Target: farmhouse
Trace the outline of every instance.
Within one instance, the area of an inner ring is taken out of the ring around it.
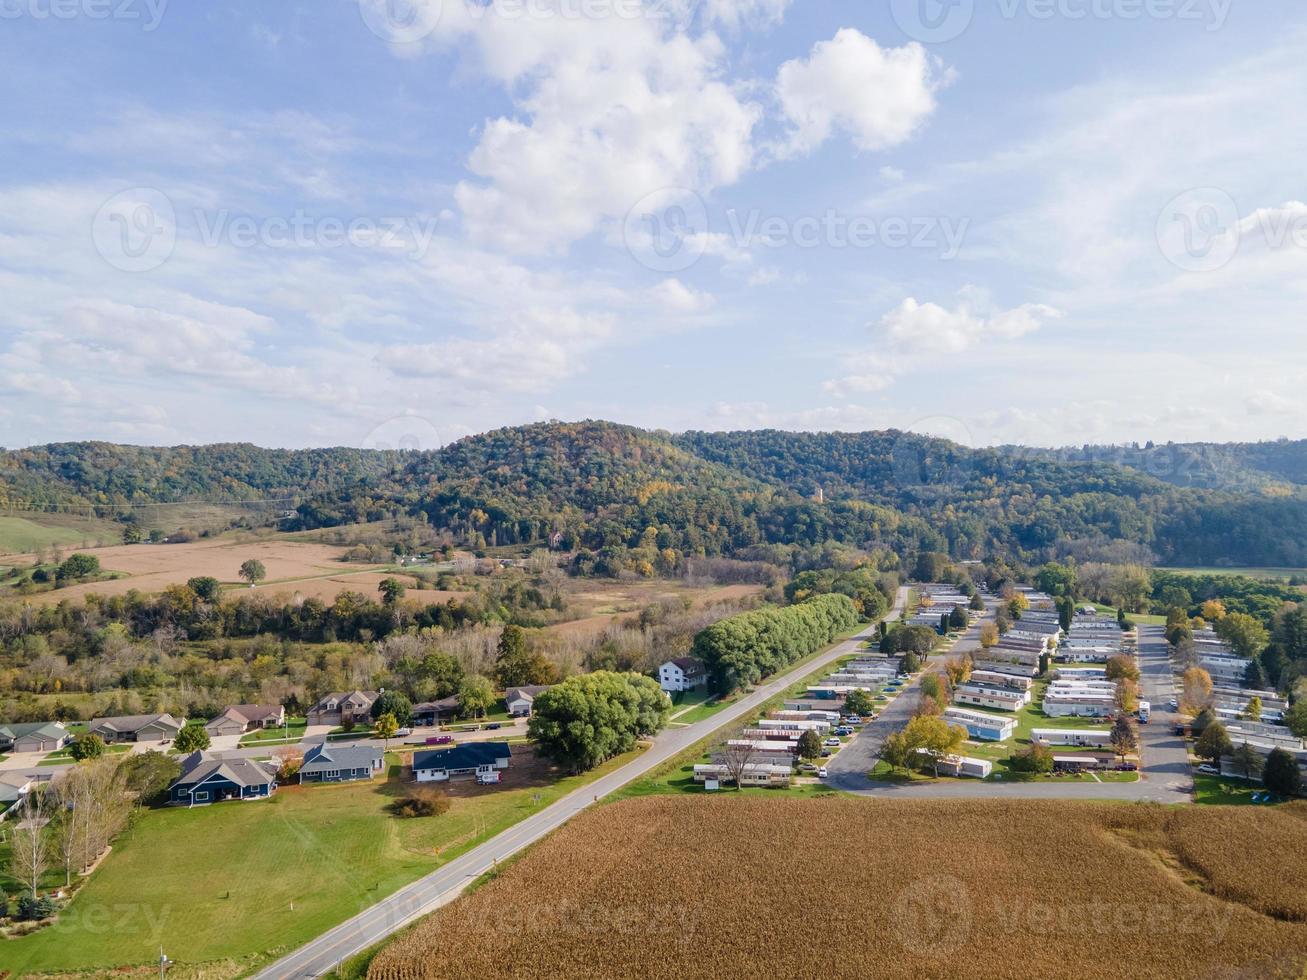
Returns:
[[[369,722],[372,705],[379,696],[379,692],[357,690],[349,692],[334,692],[326,695],[308,712],[307,721],[310,726],[320,725],[339,726],[348,723],[356,724]]]
[[[550,685],[537,685],[511,688],[505,692],[505,702],[508,713],[513,717],[529,717],[532,713],[535,698],[541,693],[549,689]]]
[[[943,719],[950,724],[963,727],[972,739],[984,741],[1005,741],[1011,738],[1015,732],[1017,722],[1015,718],[994,715],[983,712],[950,706],[944,711]]]
[[[99,735],[106,743],[123,742],[166,742],[174,739],[186,723],[169,714],[154,715],[124,716],[93,719],[88,726],[89,733]]]
[[[330,745],[324,742],[315,745],[306,752],[303,763],[298,773],[300,782],[341,782],[370,779],[383,769],[384,763],[382,750],[360,745]]]
[[[1031,740],[1049,745],[1087,747],[1094,748],[1111,746],[1111,732],[1107,729],[1033,729]]]
[[[281,727],[285,722],[285,712],[282,705],[231,705],[204,726],[210,737],[241,735],[254,730]]]
[[[273,793],[277,787],[276,772],[271,766],[251,759],[210,756],[203,752],[194,752],[183,762],[181,775],[169,788],[170,802],[174,805],[192,806],[232,800],[252,800],[265,799]]]
[[[665,692],[672,693],[694,690],[706,686],[708,679],[706,666],[702,660],[690,657],[680,657],[664,663],[659,667],[659,678],[660,686]]]
[[[61,722],[52,722],[17,724],[0,726],[0,751],[19,753],[30,752],[48,752],[60,750],[70,741],[70,734]]]
[[[412,767],[415,779],[420,782],[433,781],[446,781],[459,778],[474,778],[479,782],[499,782],[500,771],[508,768],[512,750],[507,742],[476,742],[457,746],[453,748],[414,752]]]

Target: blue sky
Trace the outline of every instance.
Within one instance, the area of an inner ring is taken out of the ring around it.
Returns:
[[[433,445],[477,431],[539,419],[601,417],[655,428],[921,429],[971,444],[1305,437],[1303,308],[1307,281],[1307,132],[1295,108],[1307,103],[1307,10],[1289,0],[1235,6],[1227,0],[896,0],[873,4],[808,0],[328,0],[186,4],[163,0],[0,0],[0,59],[6,91],[0,142],[0,445],[92,438],[155,444],[247,440],[266,445]]]

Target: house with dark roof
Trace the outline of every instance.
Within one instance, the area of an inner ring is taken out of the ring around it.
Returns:
[[[185,724],[184,720],[165,713],[161,714],[100,718],[92,720],[88,727],[89,733],[99,735],[106,743],[123,742],[168,742],[175,738]]]
[[[65,747],[71,739],[71,734],[60,721],[0,725],[0,751],[19,753],[30,752],[47,752],[56,751]]]
[[[211,737],[242,735],[248,732],[262,729],[282,727],[285,722],[285,711],[281,705],[259,705],[243,704],[230,706],[204,726]]]
[[[451,720],[456,716],[459,709],[459,699],[455,696],[428,702],[417,703],[413,707],[413,713],[412,722],[414,726],[426,727],[435,726]]]
[[[452,748],[414,752],[412,769],[417,782],[434,781],[446,781],[463,778],[474,778],[479,782],[499,782],[501,771],[508,768],[512,750],[507,742],[470,742]]]
[[[277,772],[271,765],[248,758],[224,758],[197,751],[186,758],[182,766],[182,773],[169,789],[169,800],[174,805],[194,806],[233,800],[255,800],[268,798],[277,788]]]
[[[669,693],[689,691],[706,686],[708,679],[707,669],[703,661],[690,657],[680,657],[664,663],[659,667],[659,680],[661,689]]]
[[[359,745],[332,745],[324,742],[315,745],[306,752],[298,775],[300,783],[313,782],[339,782],[371,779],[384,768],[383,751],[378,748]]]
[[[550,689],[550,685],[533,685],[516,687],[507,689],[505,693],[505,702],[508,713],[514,717],[529,717],[532,713],[535,698],[541,693]]]
[[[339,726],[347,723],[364,724],[370,722],[372,705],[379,696],[379,692],[357,690],[346,692],[332,692],[320,699],[308,713],[306,722],[310,725],[324,725]]]

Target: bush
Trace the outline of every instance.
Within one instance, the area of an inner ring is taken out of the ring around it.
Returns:
[[[17,909],[17,919],[24,921],[37,921],[50,917],[56,910],[55,902],[46,897],[33,897],[29,892],[19,898]]]
[[[397,799],[391,803],[389,808],[394,815],[405,818],[438,816],[447,812],[451,805],[449,798],[442,792],[437,790],[419,789],[414,791],[408,796]]]

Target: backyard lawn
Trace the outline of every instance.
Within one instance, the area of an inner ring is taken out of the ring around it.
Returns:
[[[307,722],[305,718],[287,718],[288,726],[256,730],[244,735],[239,740],[240,745],[258,744],[264,742],[283,740],[288,738],[295,741],[303,741],[307,727]]]
[[[3,966],[19,975],[150,964],[156,960],[160,944],[178,964],[221,963],[220,975],[243,973],[293,948],[612,768],[630,761],[632,753],[582,777],[521,780],[520,786],[498,789],[462,788],[453,796],[451,809],[443,816],[403,820],[389,815],[385,805],[410,787],[394,778],[361,785],[283,787],[270,800],[190,809],[162,809],[145,812],[53,926],[3,946]],[[398,772],[397,757],[388,756],[393,774]]]

